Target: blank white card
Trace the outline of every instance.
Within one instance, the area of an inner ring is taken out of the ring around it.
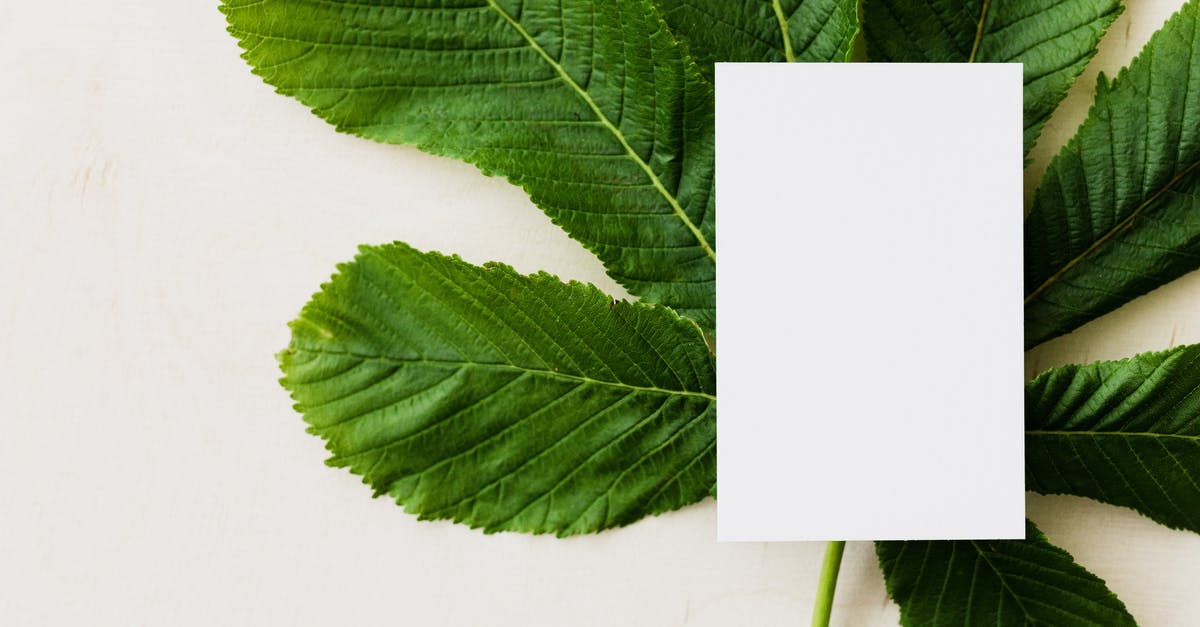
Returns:
[[[716,194],[719,208],[718,319],[718,539],[724,541],[940,539],[995,539],[1024,537],[1022,274],[1022,70],[1019,64],[718,64],[716,71]]]

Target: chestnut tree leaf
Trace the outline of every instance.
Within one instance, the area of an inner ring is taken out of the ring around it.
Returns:
[[[897,541],[877,542],[876,549],[888,592],[901,608],[901,624],[907,627],[958,627],[974,625],[1016,626],[1053,625],[1065,627],[1124,626],[1136,624],[1123,604],[1106,586],[1104,581],[1077,564],[1067,552],[1052,544],[1032,522],[1026,521],[1026,540]]]
[[[684,506],[708,496],[715,486],[715,362],[698,327],[667,307],[614,301],[589,284],[564,283],[545,273],[524,276],[501,264],[478,265],[398,244],[366,247],[315,295],[292,324],[292,341],[280,355],[283,379],[312,433],[324,439],[333,455],[327,463],[362,476],[378,495],[387,494],[422,519],[449,519],[491,532],[504,530],[565,535],[597,531]]]
[[[1068,332],[1200,266],[1200,133],[1200,15],[1200,4],[1193,0],[1176,13],[1114,81],[1100,75],[1092,108],[1075,135],[1049,165],[1025,223],[1025,330],[1027,348]]]
[[[1077,495],[1133,509],[1166,526],[1200,532],[1200,345],[1187,345],[1160,352],[1143,353],[1127,359],[1066,366],[1047,371],[1026,385],[1026,481],[1028,489],[1042,493]]]
[[[965,0],[950,2],[935,2],[928,0],[864,0],[864,31],[869,57],[874,60],[905,62],[1020,62],[1024,68],[1024,145],[1026,155],[1034,145],[1043,126],[1095,53],[1099,40],[1122,10],[1119,0]]]
[[[473,163],[487,174],[502,175],[522,187],[548,216],[601,259],[611,277],[644,300],[669,305],[710,330],[715,324],[715,237],[713,127],[713,87],[647,0],[226,0],[221,7],[253,70],[282,94],[295,97],[339,130],[380,141],[414,145],[423,150]]]
[[[849,60],[858,29],[857,0],[655,0],[672,31],[684,40],[707,78],[713,80],[713,62],[829,62]]]

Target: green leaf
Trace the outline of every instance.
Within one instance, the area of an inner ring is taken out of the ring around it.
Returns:
[[[1024,146],[1026,155],[1035,143],[1044,124],[1095,53],[1100,38],[1122,10],[1119,0],[965,0],[961,2],[931,2],[927,0],[864,0],[864,32],[869,57],[876,60],[904,62],[1019,62],[1024,64]]]
[[[1025,226],[1026,344],[1027,348],[1067,332],[1200,266],[1200,212],[1197,205],[1197,168],[1200,164],[1200,87],[1190,87],[1200,80],[1197,28],[1199,5],[1193,0],[1169,20],[1114,82],[1100,76],[1094,105],[1082,126],[1051,164],[1037,192]]]
[[[1053,544],[1028,520],[1025,541],[910,541],[876,542],[876,549],[888,592],[901,608],[901,625],[916,627],[992,625],[1116,626],[1136,624],[1122,603],[1106,586],[1102,580],[1075,563],[1067,552]]]
[[[715,325],[715,217],[713,187],[713,89],[647,0],[459,0],[435,3],[424,0],[224,0],[222,8],[254,71],[282,93],[297,98],[341,131],[387,142],[413,144],[425,151],[466,161],[523,187],[552,220],[600,257],[612,277],[644,300],[670,305],[709,329]]]
[[[712,63],[719,61],[744,62],[825,62],[849,60],[858,25],[856,0],[655,0],[672,31],[686,41],[689,49],[710,81],[713,77]]]
[[[280,356],[283,380],[313,433],[326,440],[332,466],[345,467],[422,518],[447,518],[491,531],[507,530],[564,535],[597,531],[686,505],[707,497],[715,485],[715,363],[697,326],[664,307],[612,301],[592,285],[562,282],[547,273],[523,276],[503,265],[472,266],[455,257],[420,252],[398,243],[366,248],[315,295],[292,324],[292,342]]]
[[[1026,386],[1026,480],[1028,489],[1047,494],[1073,494],[1132,508],[1162,524],[1200,533],[1200,345],[1189,345],[1162,352],[1144,353],[1125,360],[1066,366],[1047,371]]]

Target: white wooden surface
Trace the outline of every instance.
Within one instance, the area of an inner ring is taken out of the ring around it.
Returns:
[[[337,134],[297,103],[275,95],[244,66],[213,2],[67,0],[54,3],[0,1],[0,401],[0,623],[7,625],[740,625],[806,625],[822,550],[819,544],[716,544],[713,501],[597,536],[564,540],[508,534],[489,536],[447,523],[419,523],[342,471],[324,468],[321,443],[306,433],[279,386],[273,354],[288,342],[285,325],[337,262],[353,256],[356,244],[402,239],[422,248],[458,252],[470,261],[503,260],[525,271],[545,269],[622,294],[593,257],[555,228],[518,190],[462,164]],[[1056,541],[1108,581],[1145,625],[1193,625],[1199,609],[1200,536],[1167,530],[1131,512],[1078,499],[1030,496],[1028,513]],[[1029,355],[1029,372],[1071,361],[1111,358],[1200,339],[1200,275],[1193,274]],[[1178,4],[1177,0],[1137,0],[1116,23],[1080,85],[1049,124],[1029,173],[1033,179],[1086,113],[1096,70],[1121,67]],[[886,597],[870,543],[849,545],[834,608],[837,625],[895,625],[898,610]]]

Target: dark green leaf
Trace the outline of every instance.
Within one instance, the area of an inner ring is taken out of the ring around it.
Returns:
[[[1197,31],[1198,5],[1194,0],[1171,18],[1115,81],[1099,77],[1095,102],[1085,122],[1049,167],[1025,224],[1026,344],[1027,348],[1067,332],[1123,304],[1200,266],[1200,213],[1197,206],[1197,168],[1200,164],[1200,87],[1190,87],[1200,80],[1200,39]]]
[[[960,2],[934,2],[927,0],[864,0],[864,32],[870,59],[903,62],[1019,62],[1024,64],[1024,144],[1026,154],[1032,148],[1045,122],[1095,53],[1098,41],[1122,9],[1119,0],[964,0]]]
[[[1102,580],[1075,563],[1067,552],[1051,544],[1033,524],[1027,521],[1027,539],[1023,541],[914,541],[876,542],[876,549],[889,594],[901,607],[901,625],[916,627],[945,627],[1050,625],[1068,627],[1118,626],[1136,624],[1122,603],[1107,588]]]
[[[1167,351],[1141,354],[1125,360],[1066,366],[1047,371],[1026,386],[1026,472],[1028,488],[1041,493],[1078,495],[1134,509],[1170,527],[1200,531],[1200,345],[1187,345]]]
[[[386,142],[414,144],[426,151],[471,162],[487,173],[501,175],[524,188],[550,218],[600,257],[612,277],[646,301],[668,304],[708,328],[714,326],[715,238],[713,195],[713,90],[648,0],[461,0],[433,3],[426,0],[225,0],[222,8],[254,71],[284,94],[297,98],[340,130]]]
[[[472,266],[455,257],[422,253],[399,243],[380,247],[363,247],[355,262],[344,265],[292,322],[293,340],[280,356],[284,386],[290,390],[312,433],[324,438],[333,454],[328,463],[363,476],[364,481],[423,518],[448,518],[490,531],[508,530],[565,535],[601,530],[686,505],[708,496],[715,484],[715,373],[713,359],[697,326],[664,307],[613,301],[589,284],[564,283],[544,273],[523,277],[504,265]]]
[[[748,62],[794,61],[809,62],[848,61],[858,26],[856,0],[655,0],[672,30],[686,41],[690,51],[700,64],[705,76],[711,81],[713,76],[712,63],[719,61]]]

